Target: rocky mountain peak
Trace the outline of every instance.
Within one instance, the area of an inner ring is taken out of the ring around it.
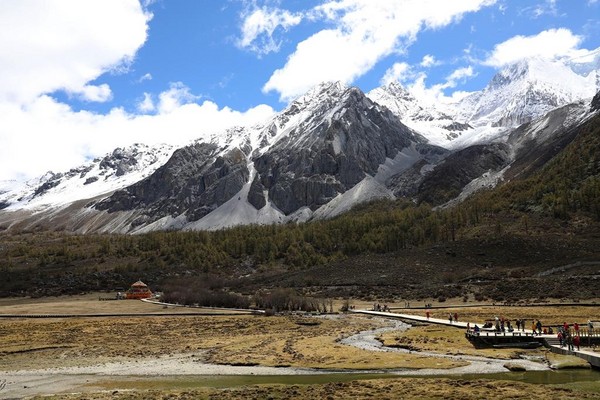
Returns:
[[[382,88],[395,98],[402,99],[408,101],[416,101],[415,97],[399,82],[394,80],[389,83]]]
[[[600,111],[600,90],[594,97],[591,102],[591,110],[594,111]]]

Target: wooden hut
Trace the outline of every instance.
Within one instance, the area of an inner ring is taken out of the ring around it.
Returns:
[[[132,284],[130,288],[126,293],[126,299],[140,299],[149,298],[153,296],[153,294],[150,290],[147,285],[140,280]]]

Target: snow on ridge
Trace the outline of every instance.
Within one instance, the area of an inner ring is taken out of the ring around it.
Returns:
[[[269,224],[283,222],[286,216],[280,211],[269,200],[264,207],[258,210],[248,202],[248,194],[255,175],[256,171],[252,162],[248,162],[248,167],[250,171],[249,178],[240,191],[230,199],[214,210],[199,220],[189,223],[184,226],[184,230],[217,230],[240,225],[259,224]]]
[[[10,191],[0,194],[0,200],[10,204],[4,209],[11,212],[20,208],[37,212],[53,207],[57,207],[72,203],[77,200],[93,198],[126,187],[143,179],[151,174],[166,162],[175,150],[173,146],[164,144],[151,147],[141,144],[136,144],[126,148],[119,148],[101,158],[97,158],[65,173],[48,173],[42,176],[23,183],[15,183]],[[126,166],[119,166],[119,160],[128,157],[131,161]]]
[[[393,193],[383,184],[379,182],[373,177],[368,175],[353,187],[345,192],[338,195],[328,203],[323,205],[314,212],[313,218],[318,219],[323,219],[332,218],[348,211],[358,204],[378,199],[395,199]]]
[[[580,100],[593,97],[600,87],[600,47],[593,57],[589,57],[584,60],[549,60],[534,58],[519,61],[500,70],[483,90],[468,95],[453,103],[431,105],[425,99],[421,99],[396,82],[374,89],[366,95],[375,102],[385,106],[398,116],[404,124],[426,137],[431,143],[451,149],[457,149],[472,144],[495,140],[506,131],[523,123],[541,116],[554,109]]]

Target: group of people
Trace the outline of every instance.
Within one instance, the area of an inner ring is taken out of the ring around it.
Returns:
[[[572,326],[572,331],[570,325],[564,322],[562,326],[558,328],[557,337],[559,341],[560,347],[564,347],[566,345],[569,351],[573,351],[575,347],[580,350],[581,337],[580,332],[580,328],[579,324],[575,322]],[[589,319],[587,322],[588,335],[592,335],[594,332],[594,325]]]
[[[567,346],[569,351],[573,351],[575,347],[580,351],[580,338],[578,328],[576,331],[575,335],[571,333],[569,329],[565,329],[564,326],[559,327],[557,336],[559,341],[560,347]]]
[[[373,306],[373,311],[378,311],[389,312],[390,310],[387,304],[382,305],[378,303],[375,303]]]
[[[494,325],[489,321],[482,327],[486,328],[490,328],[494,327],[497,332],[504,332],[525,331],[526,321],[525,319],[516,319],[514,325],[512,324],[510,320],[503,317],[504,316],[498,317],[497,315],[494,319]],[[532,329],[535,334],[536,330],[541,331],[541,323],[538,319],[537,322],[533,321]]]

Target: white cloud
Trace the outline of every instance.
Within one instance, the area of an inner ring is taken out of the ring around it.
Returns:
[[[540,17],[544,15],[558,16],[559,14],[557,6],[557,0],[545,0],[544,2],[531,6],[523,8],[520,12],[523,14],[528,14],[535,19]]]
[[[285,31],[301,22],[303,17],[299,14],[294,14],[286,10],[276,9],[270,9],[266,7],[259,8],[255,7],[251,12],[247,12],[242,15],[243,21],[241,29],[241,36],[237,43],[239,47],[248,49],[260,55],[278,51],[282,43],[273,36],[278,28]]]
[[[476,76],[476,75],[471,65],[467,67],[462,67],[455,70],[445,78],[445,82],[436,84],[429,87],[426,84],[427,75],[423,72],[416,75],[416,79],[407,86],[412,93],[420,99],[431,104],[438,103],[453,103],[469,94],[468,92],[460,91],[456,91],[447,96],[444,92],[444,90],[454,88],[458,86],[459,82],[463,82],[469,78]]]
[[[207,134],[217,133],[231,126],[253,124],[263,120],[274,113],[272,108],[262,105],[241,112],[206,101],[199,103],[200,96],[195,95],[183,83],[173,83],[165,92],[155,95],[146,92],[137,105],[139,114],[131,114],[120,108],[114,108],[105,114],[76,110],[50,96],[54,91],[63,90],[71,96],[87,101],[108,101],[112,95],[110,87],[103,83],[92,83],[104,73],[118,71],[129,64],[146,39],[149,18],[137,0],[2,0],[0,4],[0,25],[6,34],[0,36],[0,180],[33,178],[49,170],[64,171],[81,164],[91,157],[101,156],[119,146],[127,146],[137,142],[152,144],[165,142],[180,145]],[[143,79],[152,77],[147,73]]]
[[[150,73],[146,73],[138,79],[138,83],[144,82],[144,81],[148,80],[152,80],[153,78],[153,77]]]
[[[337,80],[349,83],[367,72],[381,59],[395,52],[403,52],[411,44],[422,29],[435,29],[443,27],[461,18],[465,13],[476,11],[487,5],[495,4],[495,0],[475,0],[453,1],[419,0],[376,1],[370,0],[328,0],[323,4],[314,8],[310,13],[312,19],[320,19],[334,25],[334,28],[322,30],[298,44],[295,52],[290,55],[285,66],[275,71],[262,89],[266,92],[278,91],[282,100],[290,100],[322,81]]]
[[[568,57],[579,56],[588,51],[578,49],[579,44],[582,42],[582,37],[573,34],[570,30],[563,28],[553,29],[543,31],[536,35],[528,36],[523,36],[519,35],[497,45],[495,47],[491,54],[484,62],[485,65],[496,67],[500,67],[524,59],[535,57],[550,59],[567,56]]]
[[[112,99],[112,92],[110,88],[107,84],[102,84],[100,85],[85,85],[81,90],[79,94],[80,98],[85,101],[96,102],[104,102],[108,101]]]
[[[447,77],[447,81],[448,87],[455,87],[458,81],[463,81],[467,78],[473,77],[475,74],[471,65],[467,67],[460,68],[454,71]]]
[[[120,146],[127,146],[137,142],[149,144],[166,143],[181,145],[206,135],[220,132],[229,127],[240,125],[250,125],[263,121],[274,113],[273,109],[263,104],[243,112],[233,110],[227,107],[223,108],[212,102],[178,104],[170,108],[162,104],[165,110],[149,115],[139,115],[127,113],[122,108],[114,108],[107,114],[98,114],[86,111],[76,111],[48,96],[42,96],[24,106],[6,102],[0,103],[0,113],[3,117],[0,126],[0,180],[33,178],[51,170],[56,172],[66,171],[85,162],[88,158],[101,156]],[[166,98],[182,101],[176,94],[177,90],[170,89],[159,96],[162,102]]]
[[[426,68],[434,66],[439,65],[439,61],[435,59],[436,58],[432,55],[427,54],[427,55],[424,56],[420,64],[422,67]]]
[[[202,97],[191,93],[189,88],[181,82],[176,82],[170,84],[170,89],[160,94],[159,97],[158,109],[160,113],[170,113],[179,108],[183,105],[195,102]]]
[[[94,92],[86,84],[109,70],[117,68],[130,61],[147,37],[148,22],[151,16],[146,14],[137,0],[5,0],[0,3],[0,25],[6,34],[0,35],[0,99],[25,103],[42,94],[62,90],[75,94]],[[107,93],[103,88],[95,91],[100,98]]]
[[[144,92],[143,99],[140,100],[137,104],[137,110],[142,113],[150,113],[155,111],[156,107],[154,103],[153,97],[151,93]]]
[[[408,79],[413,75],[410,67],[408,63],[402,62],[397,62],[392,65],[385,73],[381,81],[381,85],[387,85],[392,82],[396,81],[398,82],[402,82]]]

